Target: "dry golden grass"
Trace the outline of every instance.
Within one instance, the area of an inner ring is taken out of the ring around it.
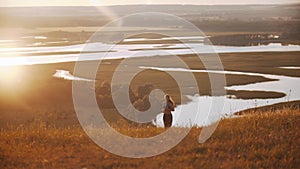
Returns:
[[[141,159],[134,159],[119,157],[108,152],[99,147],[88,138],[80,127],[58,128],[46,126],[44,122],[37,120],[26,126],[11,127],[0,131],[0,168],[109,168],[210,168],[298,168],[300,163],[299,143],[300,141],[299,125],[300,121],[300,110],[286,108],[281,110],[259,112],[257,111],[253,114],[244,115],[238,118],[225,119],[221,121],[217,129],[211,138],[202,145],[197,142],[201,129],[197,128],[193,128],[185,139],[178,145],[166,153],[154,157]],[[153,135],[163,132],[164,129],[147,126],[142,126],[136,127],[119,124],[118,130],[131,136],[137,137]]]

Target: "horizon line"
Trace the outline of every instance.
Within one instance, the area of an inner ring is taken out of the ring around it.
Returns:
[[[300,5],[300,1],[299,3],[293,2],[289,3],[281,3],[267,4],[269,3],[263,4],[254,3],[252,4],[240,4],[236,3],[228,4],[171,4],[165,3],[167,4],[131,4],[107,5],[35,5],[29,6],[23,5],[17,5],[15,6],[11,5],[5,6],[7,5],[0,5],[0,7],[21,7],[104,7],[123,6],[161,6],[169,5],[186,6],[251,6],[255,5],[259,6],[263,6],[282,5]]]

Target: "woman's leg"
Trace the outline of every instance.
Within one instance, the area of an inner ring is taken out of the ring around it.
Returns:
[[[165,128],[170,127],[171,127],[172,123],[172,114],[164,114],[163,119]]]

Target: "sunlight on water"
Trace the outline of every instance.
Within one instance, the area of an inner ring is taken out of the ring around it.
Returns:
[[[0,60],[0,67],[8,67],[18,65],[31,65],[29,64],[25,64],[27,63],[27,59],[23,57],[19,57],[18,59],[14,58],[0,58],[1,62]]]
[[[64,70],[56,70],[56,72],[53,76],[57,78],[62,78],[66,80],[70,80],[81,81],[93,82],[95,80],[92,80],[84,78],[77,77],[73,75],[68,71]]]
[[[170,44],[169,45],[162,47],[166,49],[160,49],[161,46],[167,44],[125,44],[115,45],[113,49],[114,50],[113,55],[109,55],[110,58],[106,57],[107,53],[102,51],[108,51],[110,44],[100,43],[88,43],[88,50],[81,54],[83,60],[99,60],[99,58],[112,59],[116,59],[132,57],[149,57],[153,56],[176,55],[184,55],[198,53],[210,53],[212,52],[211,48],[212,46],[201,43],[176,44]],[[42,64],[57,63],[70,62],[74,62],[78,60],[79,54],[71,54],[77,52],[82,52],[86,44],[78,44],[76,45],[65,46],[31,47],[26,47],[18,48],[14,47],[10,48],[0,48],[0,66],[11,65],[21,65]],[[213,46],[216,53],[235,53],[258,52],[285,52],[300,51],[300,45],[292,45],[284,46],[280,44],[268,44],[270,45],[256,46],[248,46],[244,47],[230,46]],[[195,38],[201,39],[201,37],[189,37],[191,41],[192,40],[198,40]],[[22,57],[15,57],[15,55],[27,55]],[[188,37],[175,37],[178,39],[183,39]],[[59,52],[63,52],[66,54],[59,54]],[[42,54],[47,52],[47,55]],[[11,62],[8,64],[6,63]]]

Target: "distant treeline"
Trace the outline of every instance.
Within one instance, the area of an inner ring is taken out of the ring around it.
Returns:
[[[203,31],[206,32],[270,32],[293,33],[298,33],[300,29],[300,20],[276,20],[252,21],[230,20],[202,20],[187,18],[187,19]],[[2,18],[0,24],[1,27],[19,27],[32,29],[40,27],[95,27],[102,26],[108,23],[109,19],[105,17],[91,17],[87,18],[81,17],[49,17],[45,18],[35,17],[14,17],[10,18]]]
[[[101,26],[107,23],[113,18],[124,16],[130,14],[145,12],[162,12],[179,16],[195,24],[204,31],[244,31],[289,32],[296,32],[299,30],[300,20],[300,4],[294,4],[292,5],[248,5],[216,6],[179,5],[131,5],[121,6],[99,7],[28,7],[10,8],[0,7],[0,27],[21,27],[25,28],[48,27],[88,27]]]

